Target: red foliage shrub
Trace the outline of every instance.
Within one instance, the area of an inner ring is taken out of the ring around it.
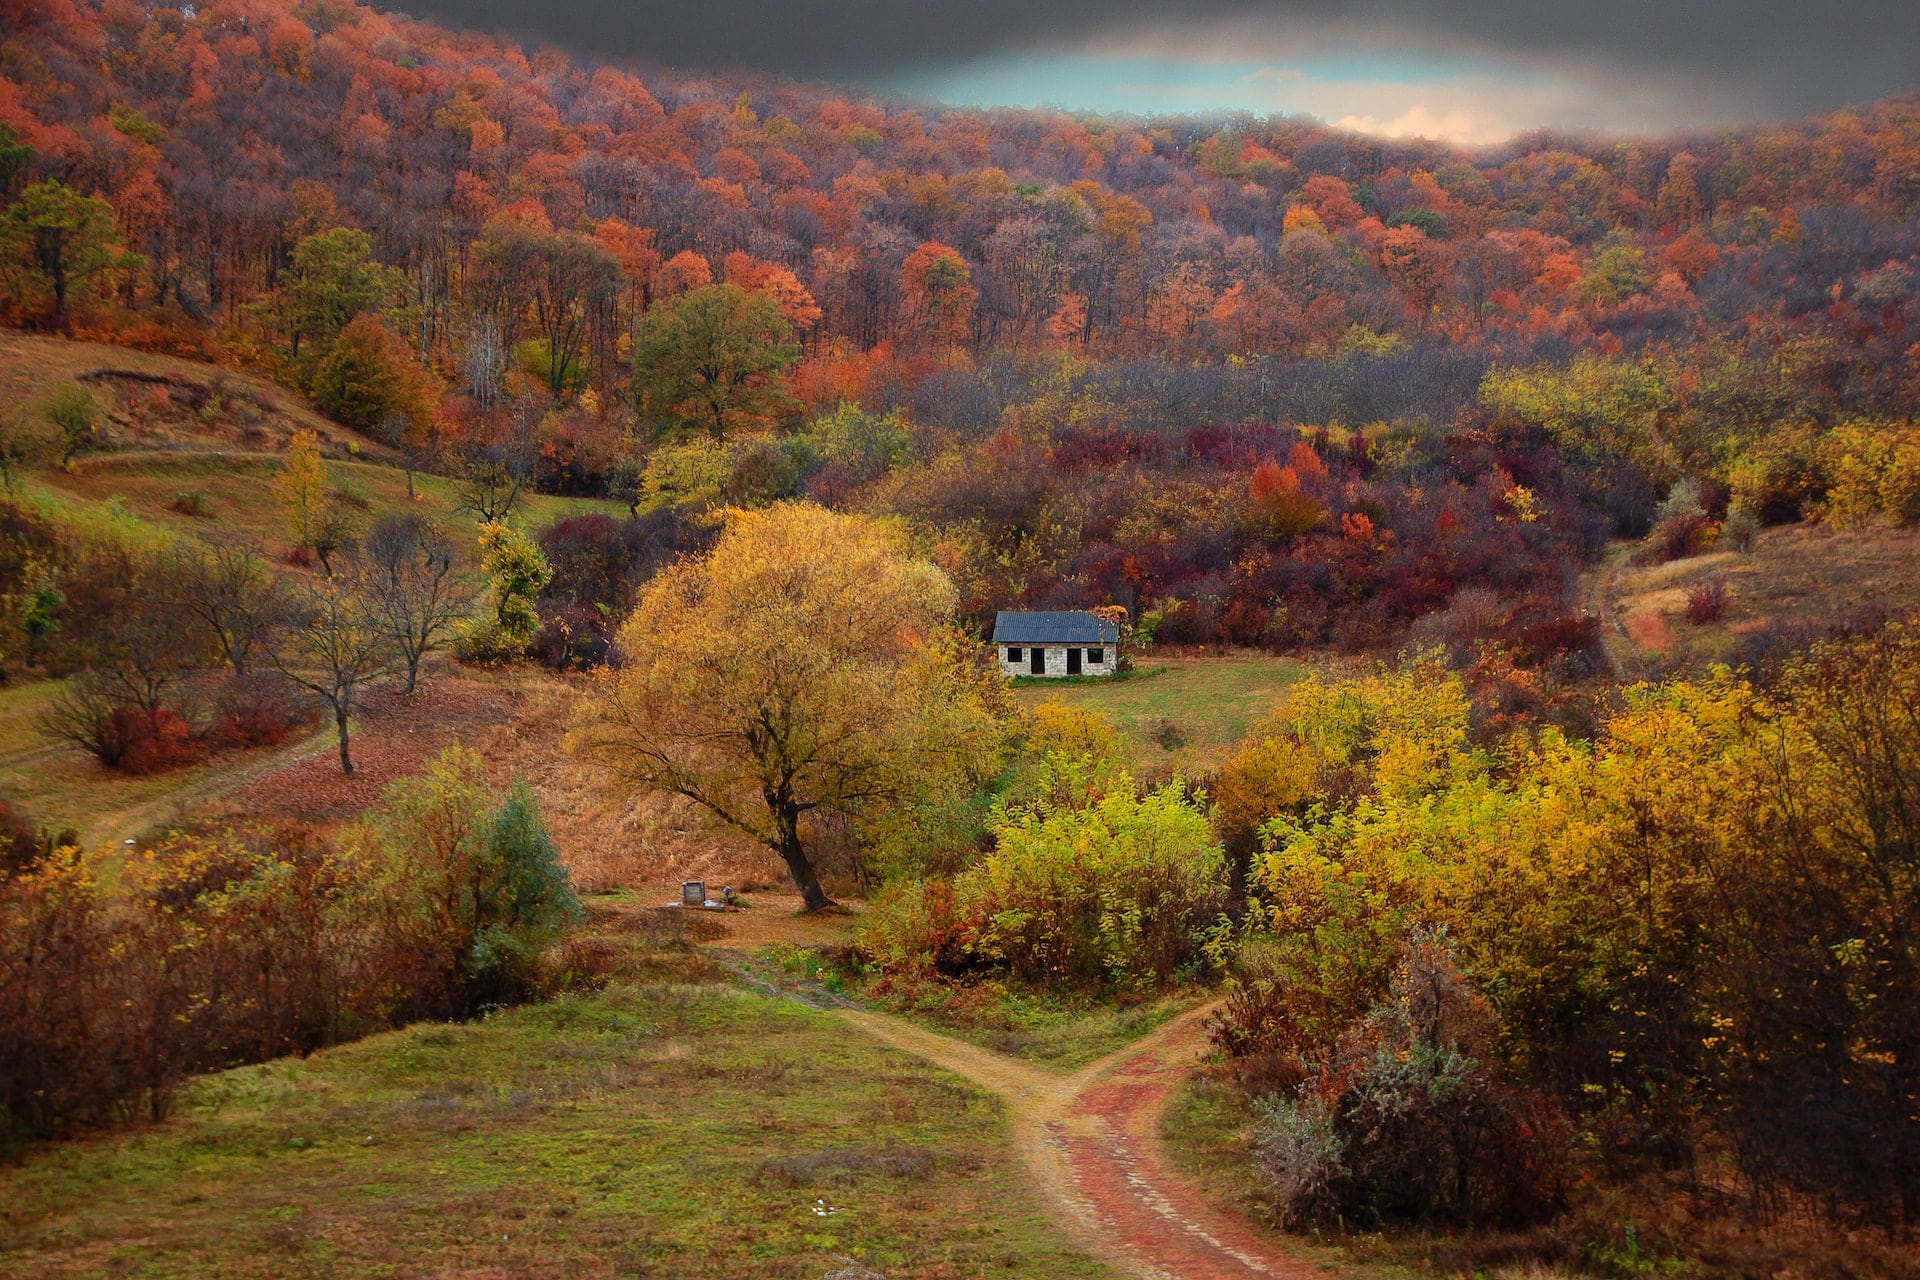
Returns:
[[[1704,625],[1720,617],[1724,612],[1729,599],[1728,587],[1724,579],[1712,578],[1694,585],[1688,590],[1684,610],[1685,616],[1692,625],[1699,626]]]
[[[1636,562],[1645,564],[1665,563],[1699,554],[1709,546],[1717,526],[1703,514],[1666,519],[1656,525],[1635,557]]]
[[[1326,479],[1327,469],[1313,446],[1305,440],[1295,442],[1289,451],[1287,459],[1287,468],[1295,472],[1301,479],[1311,482]]]
[[[76,326],[75,337],[208,363],[214,363],[220,356],[214,333],[205,325],[172,308],[138,312],[115,311],[95,316],[88,324]]]
[[[291,696],[284,686],[265,680],[236,680],[221,694],[212,724],[205,735],[206,742],[215,749],[277,746],[310,718],[309,709]]]
[[[1249,481],[1249,495],[1253,506],[1255,523],[1272,536],[1283,537],[1307,532],[1319,526],[1326,518],[1326,511],[1313,497],[1302,489],[1300,473],[1292,466],[1282,467],[1270,459],[1256,467]],[[1296,444],[1296,450],[1307,447]]]
[[[1523,666],[1539,665],[1559,656],[1592,651],[1598,648],[1600,641],[1600,621],[1597,616],[1582,614],[1564,614],[1523,627],[1515,636],[1517,664]]]
[[[199,756],[200,748],[188,723],[178,712],[165,708],[150,712],[136,707],[120,707],[110,713],[100,728],[100,741],[109,748],[112,766],[128,774],[148,775],[193,762]]]

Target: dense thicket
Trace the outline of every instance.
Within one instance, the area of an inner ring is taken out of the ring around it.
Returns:
[[[1543,1176],[1525,1151],[1563,1124],[1561,1159],[1581,1148],[1611,1177],[1664,1169],[1710,1200],[1728,1154],[1752,1210],[1808,1206],[1863,1221],[1912,1224],[1917,1210],[1915,1032],[1904,1012],[1920,994],[1914,931],[1920,871],[1913,779],[1920,771],[1920,640],[1911,623],[1895,623],[1863,636],[1819,643],[1765,694],[1731,675],[1636,689],[1588,742],[1549,729],[1510,736],[1493,751],[1470,746],[1470,703],[1459,679],[1429,657],[1349,686],[1308,681],[1222,775],[1217,819],[1257,814],[1259,851],[1253,861],[1255,944],[1219,1033],[1253,1091],[1278,1097],[1265,1140],[1286,1213],[1303,1218],[1334,1208],[1359,1219],[1498,1216],[1517,1207],[1488,1178],[1485,1143],[1511,1144],[1498,1176],[1523,1187]],[[1410,1144],[1418,1164],[1381,1179],[1377,1145]]]
[[[0,865],[0,1139],[112,1121],[166,1116],[179,1087],[195,1073],[296,1053],[421,1017],[452,1018],[535,993],[560,974],[545,962],[546,949],[581,910],[524,782],[500,799],[489,790],[479,756],[455,748],[430,761],[421,775],[394,783],[359,823],[329,843],[291,824],[174,832],[144,846],[81,851],[67,835]]]

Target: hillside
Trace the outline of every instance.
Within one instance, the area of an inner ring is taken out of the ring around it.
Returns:
[[[1717,552],[1644,568],[1613,564],[1601,572],[1601,586],[1637,665],[1662,670],[1720,662],[1735,666],[1764,663],[1792,653],[1832,627],[1869,627],[1885,617],[1902,615],[1920,605],[1920,547],[1908,531],[1883,527],[1837,529],[1800,525],[1766,531],[1749,553]],[[1715,615],[1696,622],[1688,617],[1689,596],[1702,590],[1725,590],[1726,603]]]
[[[1534,135],[1483,152],[1359,137],[1297,119],[1094,119],[1042,112],[939,111],[791,84],[598,65],[356,6],[235,1],[130,14],[94,2],[29,14],[11,38],[0,106],[16,228],[0,304],[15,323],[218,357],[322,397],[333,415],[416,451],[509,461],[546,491],[683,509],[802,496],[839,508],[906,516],[960,584],[974,625],[1001,607],[1129,606],[1176,643],[1390,650],[1412,622],[1474,585],[1501,596],[1500,642],[1565,633],[1577,601],[1560,566],[1646,530],[1673,485],[1695,484],[1715,521],[1737,508],[1771,525],[1819,514],[1848,457],[1898,472],[1915,408],[1920,109],[1908,98],[1800,122],[1622,144]],[[68,291],[19,248],[40,219],[77,219]],[[690,335],[723,317],[739,339],[726,370],[691,359]]]
[[[277,454],[297,430],[314,431],[329,455],[391,463],[394,451],[323,416],[296,393],[266,378],[197,361],[122,347],[0,330],[0,402],[18,408],[34,404],[56,389],[73,383],[94,391],[106,411],[98,446],[113,450],[189,450]]]
[[[0,1275],[18,1278],[95,1275],[102,1259],[131,1258],[142,1276],[432,1273],[600,1276],[646,1273],[663,1266],[686,1277],[815,1277],[856,1259],[903,1274],[1113,1276],[1027,1201],[1003,1106],[982,1089],[848,1028],[829,1013],[729,984],[705,946],[713,936],[615,901],[595,910],[633,968],[611,987],[463,1026],[423,1026],[318,1055],[227,1072],[199,1082],[172,1123],[145,1133],[93,1141],[4,1171]]]

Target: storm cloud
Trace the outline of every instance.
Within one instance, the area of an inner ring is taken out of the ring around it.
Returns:
[[[1249,109],[1289,108],[1279,83],[1305,60],[1310,81],[1335,65],[1350,69],[1349,83],[1364,84],[1367,58],[1390,66],[1378,82],[1406,89],[1429,64],[1432,82],[1533,85],[1548,93],[1539,109],[1564,114],[1603,108],[1608,93],[1641,97],[1613,114],[1622,123],[1650,115],[1675,125],[1798,115],[1920,88],[1920,3],[1910,0],[1583,0],[1345,0],[1198,0],[1180,5],[1125,0],[598,0],[413,0],[406,7],[461,25],[524,32],[577,51],[713,70],[747,69],[971,101],[1045,97],[1048,60],[1068,58],[1094,74],[1105,59],[1120,73],[1144,58],[1162,63],[1168,110],[1213,109],[1233,102],[1233,84],[1265,66],[1274,92],[1247,94]],[[1197,80],[1215,68],[1222,92],[1187,102],[1166,67],[1189,67]],[[1102,109],[1152,107],[1152,86],[1143,84],[1136,99],[1058,103]],[[1022,67],[1042,80],[1023,93],[1007,69]],[[1295,109],[1337,115],[1303,92]],[[1553,100],[1555,80],[1568,90]]]

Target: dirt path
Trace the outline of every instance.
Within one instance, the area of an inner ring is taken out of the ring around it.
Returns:
[[[1205,1048],[1206,1006],[1188,1011],[1132,1044],[1069,1075],[1047,1070],[895,1017],[859,1009],[838,1009],[835,1015],[870,1036],[951,1071],[1001,1097],[1009,1112],[1016,1149],[1057,1220],[1077,1232],[1088,1248],[1124,1274],[1155,1280],[1324,1280],[1321,1264],[1287,1253],[1232,1214],[1216,1207],[1178,1175],[1158,1140],[1161,1115]],[[734,947],[764,931],[730,916]]]
[[[1601,651],[1615,682],[1629,682],[1644,678],[1638,649],[1627,630],[1615,604],[1614,597],[1620,573],[1632,551],[1628,546],[1610,547],[1603,562],[1588,571],[1583,604],[1585,611],[1597,617],[1601,624]]]
[[[847,1009],[837,1015],[888,1044],[928,1060],[1000,1095],[1009,1110],[1017,1149],[1058,1220],[1074,1228],[1093,1251],[1126,1274],[1158,1280],[1240,1280],[1244,1278],[1319,1280],[1325,1274],[1319,1264],[1286,1254],[1239,1219],[1213,1205],[1176,1173],[1157,1138],[1161,1113],[1205,1046],[1204,1008],[1189,1011],[1129,1047],[1067,1076],[1050,1072],[893,1017]]]

